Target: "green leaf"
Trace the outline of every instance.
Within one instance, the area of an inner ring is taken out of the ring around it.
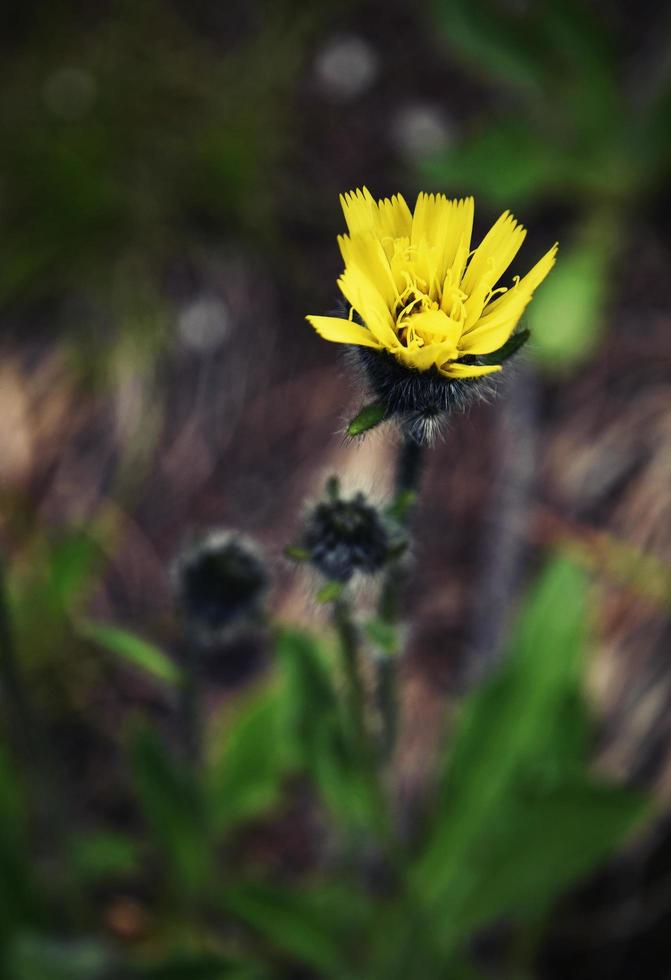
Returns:
[[[329,810],[350,830],[360,833],[363,828],[378,828],[379,813],[374,791],[359,753],[342,702],[334,688],[332,674],[321,649],[311,637],[295,630],[282,630],[275,651],[282,668],[286,686],[286,695],[284,703],[286,732],[292,746],[293,757],[311,776],[318,792]]]
[[[540,45],[540,40],[530,28],[531,20],[513,16],[489,0],[434,0],[432,7],[437,24],[442,29],[447,42],[476,73],[491,75],[509,85],[538,91],[551,81],[546,63],[546,53]]]
[[[138,980],[270,980],[271,973],[257,963],[234,956],[229,956],[211,953],[186,953],[175,953],[160,963],[144,967],[138,975]]]
[[[410,490],[406,490],[399,494],[392,504],[387,510],[387,515],[401,524],[403,524],[410,510],[415,503],[417,498],[417,491]]]
[[[114,960],[104,946],[92,940],[76,940],[64,941],[36,935],[23,935],[16,940],[8,955],[9,964],[9,975],[12,980],[80,980],[97,980],[111,975],[110,970]]]
[[[622,97],[619,91],[612,38],[605,21],[582,0],[544,0],[543,13],[538,22],[539,35],[553,52],[562,77],[556,91],[565,113],[584,130],[591,129],[598,137],[613,124],[618,125],[623,116]]]
[[[365,406],[349,423],[346,430],[347,435],[353,438],[361,435],[380,424],[385,418],[389,409],[385,402],[379,401]]]
[[[408,550],[408,541],[399,541],[396,543],[391,545],[387,553],[387,562],[395,561],[401,558]]]
[[[194,775],[191,771],[171,757],[155,732],[147,726],[140,726],[134,733],[131,745],[131,761],[136,793],[146,820],[163,855],[167,867],[172,871],[175,888],[190,894],[197,892],[208,878],[210,871],[209,831],[202,796]]]
[[[94,882],[110,878],[127,877],[135,873],[139,867],[140,857],[138,843],[132,838],[123,834],[111,832],[94,832],[77,835],[69,844],[69,859],[79,875],[87,881]]]
[[[473,884],[458,913],[464,928],[473,929],[503,915],[515,915],[538,920],[565,889],[609,854],[638,821],[649,811],[648,802],[638,795],[616,786],[596,783],[585,775],[564,780],[554,788],[529,787],[528,793],[520,793],[518,807],[496,831],[487,835],[478,850],[474,852],[470,872]]]
[[[72,645],[71,619],[96,582],[101,562],[101,549],[98,541],[85,530],[77,529],[53,534],[36,536],[30,547],[25,564],[12,567],[8,582],[8,596],[16,643],[28,671],[32,664],[52,662],[54,655],[64,657],[64,650]]]
[[[287,691],[286,706],[289,722],[299,730],[299,739],[302,740],[318,719],[331,711],[336,703],[336,699],[331,676],[323,651],[313,637],[296,629],[284,628],[279,631],[276,644],[276,655],[282,670]]]
[[[307,888],[299,890],[248,883],[226,889],[223,898],[226,908],[255,929],[267,940],[302,964],[319,971],[319,976],[342,978],[353,974],[347,960],[348,946],[354,937],[364,933],[368,903],[354,890],[335,887],[327,888]]]
[[[331,475],[326,482],[326,493],[330,501],[334,502],[338,501],[340,494],[340,481],[338,475]]]
[[[472,696],[464,707],[451,755],[451,778],[476,790],[480,781],[474,763],[491,753],[491,761],[497,760],[496,774],[486,780],[488,785],[503,784],[518,765],[543,760],[556,753],[563,734],[552,726],[553,721],[563,721],[567,703],[574,705],[580,690],[582,658],[586,631],[586,596],[588,580],[584,571],[565,559],[559,557],[547,566],[534,589],[513,633],[508,659],[501,671]]]
[[[511,645],[512,652],[503,669],[465,702],[448,757],[439,800],[437,822],[420,862],[422,882],[429,895],[437,896],[455,881],[466,860],[467,853],[487,827],[493,813],[503,806],[520,776],[559,765],[570,768],[581,760],[565,759],[562,725],[566,724],[566,704],[574,702],[580,677],[579,666],[583,643],[586,583],[584,574],[564,560],[558,560],[547,568],[522,616]]]
[[[77,631],[81,636],[94,642],[111,652],[116,654],[154,678],[170,685],[180,684],[181,671],[173,661],[157,647],[125,629],[108,624],[89,620],[82,620],[77,623]]]
[[[389,622],[378,618],[375,618],[368,621],[365,626],[366,633],[371,641],[382,651],[387,654],[392,655],[398,652],[399,648],[399,639],[398,630],[395,624]]]
[[[375,804],[373,788],[343,724],[326,724],[318,725],[308,752],[308,766],[319,794],[330,811],[342,825],[340,829],[360,835],[362,830],[377,832],[379,824]]]
[[[100,564],[101,550],[99,542],[89,533],[82,529],[75,529],[61,536],[57,540],[50,542],[49,569],[50,579],[50,588],[64,609],[69,607],[90,583]]]
[[[368,980],[405,980],[409,978],[440,980],[486,980],[485,976],[476,971],[461,952],[446,951],[442,946],[442,937],[445,930],[445,921],[449,922],[450,914],[443,915],[443,921],[431,921],[421,906],[421,898],[411,898],[409,902],[400,898],[395,901],[376,902],[374,916],[366,932],[366,964],[361,973]]]
[[[537,199],[541,195],[566,185],[567,181],[580,182],[582,163],[578,166],[573,155],[564,152],[561,146],[556,146],[551,136],[544,132],[536,132],[527,121],[516,117],[502,120],[472,134],[461,143],[435,155],[427,157],[420,166],[426,178],[450,189],[461,188],[486,199],[492,207],[509,207]]]
[[[286,548],[284,553],[286,557],[294,561],[303,562],[310,560],[310,552],[308,549],[298,546],[290,546]]]
[[[255,818],[277,804],[281,796],[283,781],[295,761],[285,727],[286,713],[283,702],[284,694],[282,687],[273,686],[257,692],[238,709],[234,720],[226,727],[221,746],[216,753],[209,777],[209,797],[215,826],[220,830],[229,830],[243,821]]]
[[[545,909],[574,880],[608,854],[645,810],[641,799],[622,789],[593,782],[587,769],[588,721],[581,689],[581,660],[584,644],[587,582],[584,573],[564,559],[557,559],[546,569],[525,608],[513,636],[509,658],[500,672],[469,697],[459,718],[436,803],[436,818],[412,874],[416,889],[429,913],[442,918],[449,909],[450,927],[445,930],[446,950],[452,949],[469,931],[501,915],[533,915]]]
[[[322,587],[318,591],[315,597],[316,601],[321,604],[326,604],[335,600],[341,596],[345,585],[341,582],[333,581],[329,581]]]
[[[603,326],[603,310],[606,297],[609,265],[608,258],[612,245],[594,240],[562,251],[556,265],[530,304],[527,316],[533,335],[533,343],[530,348],[542,365],[553,371],[562,371],[579,364],[591,355],[599,343]]]

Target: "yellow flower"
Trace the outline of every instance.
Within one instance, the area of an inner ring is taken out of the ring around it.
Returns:
[[[340,197],[349,233],[338,238],[346,268],[337,283],[350,307],[349,319],[327,316],[307,316],[308,321],[325,340],[386,351],[406,367],[422,372],[434,368],[447,379],[473,378],[501,370],[500,363],[477,363],[478,356],[496,354],[510,338],[534,292],[554,265],[557,249],[556,243],[523,278],[516,277],[511,287],[494,288],[522,245],[527,231],[507,212],[501,215],[477,248],[471,249],[474,199],[450,200],[443,195],[419,193],[413,214],[401,194],[376,202],[365,187]]]

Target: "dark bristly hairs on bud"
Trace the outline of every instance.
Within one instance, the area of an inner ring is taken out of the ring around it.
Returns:
[[[206,645],[220,642],[233,632],[260,622],[269,581],[265,564],[256,545],[244,536],[232,531],[220,529],[207,533],[182,553],[175,563],[174,574],[177,596],[189,630],[198,641]]]
[[[341,498],[338,478],[332,477],[327,481],[327,496],[308,511],[299,545],[288,550],[288,556],[310,562],[328,581],[346,584],[357,573],[372,575],[378,572],[405,547],[398,530],[390,519],[382,515],[361,492],[350,498]]]
[[[434,368],[422,371],[407,367],[386,351],[354,345],[348,348],[346,355],[349,367],[359,377],[361,385],[372,399],[347,426],[347,434],[352,437],[361,435],[384,420],[395,419],[406,436],[421,444],[430,444],[437,436],[448,417],[455,412],[463,412],[473,403],[491,398],[496,392],[501,375],[495,373],[479,377],[449,378],[442,375]],[[512,357],[524,344],[529,336],[529,330],[519,330],[498,350],[489,355],[464,356],[460,362],[479,365],[500,364]]]

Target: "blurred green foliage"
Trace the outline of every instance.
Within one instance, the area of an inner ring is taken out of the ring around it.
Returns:
[[[543,0],[527,10],[492,0],[436,0],[432,7],[448,41],[472,71],[510,88],[515,96],[514,111],[478,137],[453,158],[442,161],[450,177],[470,162],[469,176],[479,190],[500,204],[556,195],[591,205],[648,189],[665,180],[670,162],[671,140],[668,127],[671,95],[668,71],[656,71],[656,84],[634,94],[623,86],[614,42],[605,10],[601,14],[582,0]],[[660,57],[665,51],[664,37],[660,37]]]
[[[602,318],[608,286],[611,242],[603,238],[574,244],[562,252],[561,260],[529,309],[527,320],[532,332],[533,341],[529,346],[540,362],[550,370],[559,371],[572,366],[595,352],[602,337],[604,326]]]
[[[100,646],[136,665],[154,678],[170,684],[179,683],[181,674],[178,667],[156,646],[128,631],[108,624],[86,620],[77,623],[77,631],[79,635],[96,643]]]
[[[303,964],[314,976],[380,978],[478,976],[467,954],[469,937],[486,925],[504,919],[515,933],[536,935],[552,907],[570,885],[604,859],[650,810],[644,799],[591,773],[589,760],[590,720],[582,686],[588,608],[586,576],[563,558],[549,565],[521,613],[504,666],[466,699],[449,728],[421,820],[409,839],[397,835],[393,811],[361,748],[342,696],[329,642],[285,626],[277,633],[275,672],[212,722],[203,766],[197,768],[175,751],[148,717],[129,731],[129,761],[137,818],[128,834],[100,825],[71,831],[43,867],[31,851],[25,797],[9,757],[0,766],[3,805],[0,811],[0,928],[4,937],[2,975],[9,979],[105,976],[113,963],[116,976],[134,978],[284,977]],[[158,918],[150,950],[135,952],[85,937],[62,942],[49,929],[64,915],[77,924],[76,906],[107,884],[135,888],[150,879]],[[308,786],[322,826],[323,863],[307,874],[276,878],[240,846],[246,834],[280,815]],[[70,907],[43,880],[53,862],[65,865]],[[160,684],[179,682],[149,660],[131,656],[132,666]],[[104,643],[127,664],[127,643],[108,642]],[[57,916],[47,908],[51,901],[61,905]]]
[[[586,583],[584,575],[567,562],[561,560],[547,570],[512,639],[510,655],[501,673],[466,703],[452,744],[447,770],[438,788],[436,829],[429,836],[419,867],[418,889],[430,905],[450,910],[455,933],[484,923],[490,917],[507,912],[532,919],[543,917],[558,891],[605,853],[642,813],[642,801],[619,788],[601,784],[587,773],[589,724],[580,681],[585,647]]]
[[[632,214],[664,188],[671,173],[671,75],[668,58],[668,11],[659,10],[658,47],[635,78],[626,78],[607,11],[581,0],[540,0],[532,5],[513,5],[502,0],[432,0],[431,9],[446,44],[467,70],[488,85],[498,105],[459,143],[424,160],[421,171],[447,190],[477,194],[494,207],[524,209],[563,205],[574,226],[562,239],[557,267],[530,309],[529,320],[534,336],[533,348],[546,368],[559,371],[581,361],[593,352],[600,338],[613,265],[625,245]]]
[[[0,72],[3,95],[3,128],[13,136],[4,142],[0,162],[2,237],[0,243],[0,302],[88,288],[106,296],[123,289],[135,267],[156,278],[163,262],[177,250],[183,250],[197,226],[226,228],[226,234],[252,234],[257,242],[271,236],[279,194],[277,168],[288,147],[291,117],[288,102],[314,12],[299,13],[291,3],[264,3],[259,11],[261,30],[246,30],[241,10],[225,13],[224,56],[205,31],[198,31],[174,4],[121,2],[87,12],[63,0],[49,5],[30,5],[25,43],[21,34],[3,55]]]

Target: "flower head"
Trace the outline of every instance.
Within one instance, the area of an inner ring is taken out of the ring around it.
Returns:
[[[304,552],[305,557],[325,578],[345,584],[356,572],[370,576],[381,570],[389,560],[399,552],[404,545],[396,530],[366,498],[362,492],[350,498],[340,498],[338,479],[332,478],[327,485],[328,497],[315,505],[307,514],[299,551]]]
[[[401,195],[376,202],[366,188],[340,196],[349,233],[338,238],[346,268],[337,283],[350,308],[348,320],[334,316],[307,316],[310,323],[324,339],[385,353],[405,368],[451,380],[472,379],[500,371],[501,363],[495,358],[510,339],[532,295],[554,264],[557,246],[553,246],[522,279],[517,277],[510,288],[495,285],[517,254],[527,232],[507,211],[499,218],[476,249],[472,249],[474,199],[450,200],[443,195],[419,194],[413,214]]]
[[[264,563],[253,544],[241,535],[225,530],[211,532],[181,555],[175,565],[176,588],[181,605],[191,626],[201,639],[207,642],[219,639],[230,630],[258,619],[268,586],[268,577]]]

